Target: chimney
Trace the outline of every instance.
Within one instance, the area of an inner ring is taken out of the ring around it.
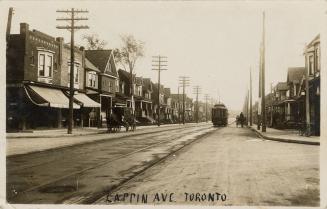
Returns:
[[[9,40],[11,28],[12,18],[13,13],[13,9],[11,6],[9,9],[8,17],[7,26],[6,35],[7,41]]]
[[[60,66],[61,68],[62,62],[63,52],[64,42],[64,38],[62,37],[58,37],[57,36],[56,41],[60,43],[58,43],[59,45],[59,47],[58,54],[59,52],[58,57],[58,63]]]
[[[85,61],[85,48],[82,46],[80,46],[79,50],[81,51],[82,55],[82,68],[84,73],[82,74],[84,74],[83,89],[84,90],[85,90],[86,84],[86,79],[87,81],[86,77],[87,77],[85,69],[86,68]]]
[[[20,23],[20,34],[24,34],[28,33],[29,29],[29,25],[26,23]]]

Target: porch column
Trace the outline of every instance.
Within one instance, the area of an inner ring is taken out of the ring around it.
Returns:
[[[289,121],[290,119],[290,112],[291,114],[290,107],[290,103],[287,103],[287,116]]]

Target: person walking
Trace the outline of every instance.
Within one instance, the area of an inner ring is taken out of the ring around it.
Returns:
[[[245,118],[242,112],[241,111],[239,118],[241,125],[242,129],[245,121]]]

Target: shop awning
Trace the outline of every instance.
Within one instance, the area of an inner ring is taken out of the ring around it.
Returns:
[[[83,93],[79,93],[75,95],[74,94],[74,98],[80,102],[81,104],[82,102],[82,106],[85,107],[100,107],[101,105],[90,98],[85,94]]]
[[[67,96],[59,89],[50,88],[46,87],[34,86],[30,85],[25,89],[27,89],[26,93],[31,101],[35,104],[41,106],[47,106],[57,108],[69,108],[69,100]],[[81,107],[77,104],[73,103],[73,109],[77,109]]]

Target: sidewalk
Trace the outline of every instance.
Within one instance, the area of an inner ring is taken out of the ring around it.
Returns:
[[[280,130],[272,128],[266,128],[266,132],[262,132],[261,130],[257,130],[257,125],[252,125],[254,126],[247,126],[255,132],[260,136],[265,139],[283,142],[294,143],[304,144],[315,145],[320,145],[320,137],[318,136],[312,136],[308,137],[299,135],[297,130],[289,130],[291,129],[284,130]]]
[[[72,146],[79,144],[92,143],[92,142],[110,139],[115,139],[135,135],[141,135],[146,133],[150,133],[173,129],[183,128],[193,126],[205,125],[207,123],[194,124],[196,123],[189,123],[184,125],[176,124],[162,125],[159,127],[155,125],[147,126],[141,126],[136,128],[136,131],[132,132],[131,131],[127,132],[123,129],[119,132],[115,133],[107,133],[105,128],[101,129],[93,128],[73,129],[73,134],[69,136],[66,132],[66,129],[47,130],[37,131],[33,133],[7,133],[7,138],[6,142],[7,146],[7,150],[6,155],[9,156],[24,154],[35,152]]]

